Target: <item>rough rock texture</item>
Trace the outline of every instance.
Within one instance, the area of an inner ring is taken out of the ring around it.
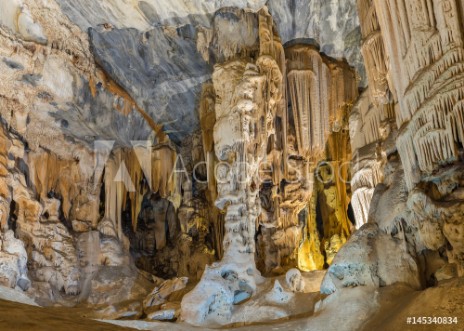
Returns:
[[[138,1],[134,3],[127,3],[123,1],[105,1],[98,3],[87,1],[81,1],[77,3],[67,0],[59,0],[58,2],[65,13],[83,30],[107,23],[117,29],[136,29],[140,31],[148,30],[153,27],[166,26],[201,26],[211,28],[211,18],[215,12],[224,7],[234,7],[256,11],[266,4],[274,19],[278,31],[284,43],[297,39],[314,39],[320,44],[324,52],[330,56],[338,58],[347,58],[352,65],[361,69],[363,65],[359,52],[360,40],[359,21],[357,17],[357,9],[355,0],[332,1],[310,0],[295,0],[284,2],[276,0],[235,0],[227,3],[218,0],[204,2],[199,0],[186,2],[178,1],[173,1],[167,4],[159,0]],[[110,7],[111,11],[106,9]]]
[[[22,241],[14,237],[14,232],[10,230],[5,232],[1,238],[1,245],[2,249],[0,252],[0,279],[1,285],[13,288],[17,286],[24,290],[28,289],[30,285],[30,281],[27,276],[27,254]]]
[[[264,96],[265,74],[258,71],[259,58],[257,64],[239,60],[231,60],[215,67],[213,82],[217,95],[215,104],[216,122],[213,133],[216,157],[222,162],[217,173],[217,194],[216,206],[221,209],[227,208],[224,223],[225,233],[223,241],[224,257],[220,263],[207,268],[198,286],[182,300],[182,318],[193,324],[216,323],[221,324],[232,317],[232,305],[239,302],[253,294],[260,277],[254,262],[255,247],[254,236],[256,221],[260,211],[259,196],[259,163],[265,155],[266,132],[264,130],[267,126],[259,120],[267,118],[265,105],[273,95]],[[281,94],[273,90],[276,104]],[[270,70],[271,66],[263,66],[262,70]],[[238,301],[244,291],[248,294]],[[238,49],[245,48],[246,45],[238,45]]]
[[[329,7],[325,2],[309,1],[311,20],[309,27],[298,23],[303,17],[286,14],[305,7],[305,2],[287,4],[238,1],[225,9],[220,2],[177,4],[175,18],[169,9],[154,2],[126,3],[16,0],[2,3],[0,65],[7,78],[0,83],[0,113],[2,119],[0,165],[0,224],[3,232],[12,231],[24,244],[29,265],[27,272],[9,255],[7,285],[28,288],[27,277],[32,278],[32,293],[48,304],[84,302],[98,306],[108,300],[126,313],[138,316],[138,306],[129,301],[144,294],[144,284],[133,265],[164,278],[184,276],[194,279],[204,278],[205,266],[223,258],[216,276],[227,280],[228,302],[240,303],[251,297],[261,280],[258,270],[277,276],[298,265],[304,270],[322,269],[352,232],[347,215],[349,187],[332,182],[313,186],[310,180],[330,174],[317,172],[320,161],[335,162],[336,176],[349,177],[339,164],[349,160],[347,114],[357,95],[355,73],[346,62],[324,56],[310,38],[318,40],[323,51],[340,59],[356,45],[357,21],[352,1]],[[321,15],[331,15],[331,29],[316,30]],[[237,266],[237,256],[247,256]],[[112,314],[116,306],[101,314]],[[120,281],[110,284],[119,275]]]
[[[152,308],[158,308],[162,305],[166,303],[169,296],[175,292],[179,291],[185,288],[187,284],[188,280],[185,276],[181,278],[176,278],[164,281],[158,286],[147,296],[143,302],[143,307],[145,311]]]
[[[321,51],[329,56],[340,59],[345,58],[351,66],[357,67],[356,68],[361,80],[361,85],[365,86],[367,83],[365,75],[363,59],[359,51],[361,44],[361,37],[356,2],[351,0],[331,1],[310,0],[312,1],[299,0],[285,1],[271,0],[266,3],[273,17],[283,43],[291,42],[298,39],[311,39],[321,46]]]
[[[197,31],[194,26],[187,25],[179,27],[158,27],[145,31],[139,31],[135,29],[110,29],[98,28],[89,30],[90,43],[97,63],[117,81],[136,101],[153,118],[165,128],[174,141],[179,142],[186,138],[199,125],[194,107],[201,91],[202,83],[210,79],[211,67],[197,50],[197,46],[195,42]]]
[[[215,206],[225,211],[222,261],[206,268],[199,285],[182,300],[182,319],[196,325],[259,321],[264,318],[264,308],[255,317],[243,315],[243,302],[256,294],[257,287],[262,283],[256,264],[266,273],[279,273],[297,265],[305,270],[322,269],[325,262],[330,263],[335,253],[346,240],[351,231],[347,214],[347,187],[341,184],[341,178],[347,179],[347,168],[341,170],[340,164],[349,159],[346,113],[357,94],[353,71],[344,63],[322,56],[313,46],[305,44],[294,45],[284,50],[277,33],[272,24],[272,17],[265,8],[255,16],[245,12],[228,9],[228,24],[234,27],[233,15],[238,15],[238,21],[249,25],[248,36],[231,49],[229,44],[219,44],[214,56],[223,62],[215,65],[213,76],[214,100],[216,118],[213,132],[203,132],[203,142],[212,142],[216,158],[215,168],[217,192]],[[317,230],[316,209],[311,210],[313,217],[299,215],[302,210],[309,207],[311,197],[323,196],[325,204],[321,209],[324,214],[317,215],[325,226],[322,234]],[[320,162],[325,160],[332,167],[323,179],[327,182],[317,187],[317,194],[310,182],[322,176]],[[268,294],[274,302],[291,298],[279,297],[279,285]],[[221,30],[226,22],[214,26],[213,35],[223,38]],[[275,318],[287,316],[285,312],[275,311]],[[256,25],[258,36],[256,44],[249,43],[254,38]],[[255,63],[247,59],[250,55],[256,58]],[[285,87],[287,85],[290,96],[286,96]],[[321,250],[327,254],[327,261],[322,255]],[[323,238],[323,249],[319,244]]]
[[[213,62],[209,53],[214,52],[214,47],[210,47],[210,42],[216,38],[211,35],[211,29],[230,18],[220,13],[221,7],[231,7],[256,11],[267,3],[262,0],[245,1],[241,0],[225,3],[221,1],[192,1],[188,2],[172,1],[168,4],[158,0],[140,1],[129,3],[122,1],[104,1],[100,2],[59,0],[58,3],[66,15],[84,31],[90,28],[90,44],[95,53],[96,60],[114,80],[126,90],[149,115],[159,123],[164,125],[173,140],[179,142],[198,127],[195,105],[201,91],[202,83],[211,78]],[[318,42],[322,51],[328,55],[339,59],[346,58],[350,64],[357,67],[360,74],[364,78],[363,65],[359,50],[360,46],[360,33],[355,0],[337,1],[305,0],[287,1],[268,1],[267,5],[273,17],[283,43],[301,39],[312,39]],[[238,23],[235,31],[230,30],[231,26],[218,31],[227,31],[227,36],[238,40],[219,41],[223,46],[234,47],[247,31],[238,31],[245,25]]]
[[[354,165],[356,184],[357,215],[359,224],[367,222],[344,246],[329,269],[322,288],[326,292],[355,285],[385,286],[394,283],[407,283],[415,289],[433,285],[439,280],[462,276],[462,225],[459,219],[462,214],[462,142],[461,133],[461,74],[463,43],[461,15],[463,7],[456,1],[369,1],[359,0],[358,4],[364,41],[362,47],[370,82],[369,94],[359,101],[356,112],[351,115],[352,146],[360,157]],[[381,247],[393,246],[387,251],[400,251],[392,256],[404,258],[398,260],[386,258],[381,250],[376,250],[375,246],[386,239],[392,244],[384,243]],[[356,249],[367,253],[360,255],[353,254]],[[361,135],[359,127],[368,128]],[[396,124],[390,120],[395,115]]]
[[[338,322],[333,316],[338,304],[347,307],[340,316],[361,315],[342,326],[355,330],[376,308],[366,301],[376,297],[377,288],[399,284],[418,290],[464,275],[463,176],[464,115],[462,86],[464,6],[456,0],[260,1],[134,1],[2,0],[0,10],[0,284],[25,291],[41,305],[92,306],[99,318],[166,320],[181,319],[197,326],[260,322],[316,311],[317,317],[307,327],[320,330],[322,320],[333,329]],[[324,272],[300,273],[328,268],[320,291],[329,296],[313,307],[319,296],[308,292],[315,291]],[[370,83],[358,99],[358,86],[365,87],[364,75]]]
[[[104,165],[97,161],[109,156],[110,148],[99,148],[95,138],[114,139],[109,145],[127,144],[131,139],[147,138],[152,131],[138,110],[125,113],[120,109],[129,104],[129,112],[135,103],[97,68],[89,48],[88,37],[68,20],[54,2],[31,1],[25,3],[13,1],[7,5],[2,2],[0,35],[1,41],[1,70],[7,77],[0,85],[1,124],[0,137],[1,141],[0,182],[1,229],[7,237],[3,242],[2,254],[9,254],[9,268],[15,265],[14,258],[19,258],[17,266],[10,270],[9,285],[28,289],[28,276],[32,281],[31,295],[40,297],[41,302],[52,304],[63,299],[84,302],[93,294],[95,301],[102,301],[102,293],[92,285],[93,277],[108,266],[114,267],[113,274],[123,273],[130,263],[121,233],[121,223],[117,218],[104,219],[99,206]],[[4,23],[9,19],[13,20],[18,12],[32,15],[33,19],[23,21],[28,32],[36,35],[27,35],[21,27]],[[130,296],[138,272],[133,269],[121,278],[133,278],[125,290],[125,295]],[[11,229],[24,244],[26,255],[11,244]],[[114,284],[106,288],[105,301],[118,299],[111,292],[118,284]],[[139,127],[138,133],[124,133],[127,128],[134,128]],[[24,269],[26,256],[28,261],[28,271]],[[97,85],[97,77],[106,78]],[[46,39],[37,37],[40,30]],[[8,9],[10,4],[20,9]],[[104,116],[97,119],[97,112]]]
[[[394,117],[393,109],[391,103],[375,105],[373,102],[369,89],[362,94],[350,114],[350,139],[352,151],[351,183],[352,195],[351,202],[356,220],[356,227],[359,228],[368,221],[369,209],[376,186],[382,182],[384,177],[383,169],[387,160],[387,155],[396,149],[395,142],[396,133],[391,132],[396,129],[396,124],[393,123]]]

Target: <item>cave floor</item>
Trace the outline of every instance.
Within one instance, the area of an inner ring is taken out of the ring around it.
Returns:
[[[228,329],[240,331],[245,330],[255,331],[318,330],[322,331],[343,330],[351,331],[360,330],[400,330],[404,331],[415,330],[464,330],[464,277],[443,282],[436,286],[423,291],[413,291],[401,285],[385,287],[375,291],[369,290],[363,287],[348,289],[337,297],[333,294],[333,300],[328,302],[321,312],[308,317],[275,322],[270,324],[250,325]],[[55,331],[64,330],[84,330],[88,331],[97,330],[128,330],[132,329],[162,331],[213,330],[204,328],[197,328],[181,323],[134,321],[114,321],[100,322],[90,318],[90,311],[82,308],[44,308],[10,301],[0,300],[0,330],[51,330]],[[457,317],[459,323],[448,325],[410,325],[406,323],[408,317],[421,317],[419,316]]]
[[[4,330],[55,331],[82,331],[86,330],[90,331],[94,330],[103,331],[107,331],[129,330],[131,329],[96,321],[86,317],[86,309],[58,307],[43,307],[33,306],[15,302],[0,300],[0,330]]]

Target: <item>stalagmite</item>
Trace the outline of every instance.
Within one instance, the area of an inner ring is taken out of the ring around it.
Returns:
[[[0,286],[0,295],[19,292],[45,306],[78,306],[95,314],[91,318],[182,321],[177,327],[232,327],[272,321],[280,328],[343,329],[376,328],[376,319],[392,307],[385,298],[398,295],[399,305],[389,316],[397,314],[407,301],[443,291],[464,275],[464,165],[464,3],[457,0],[401,0],[291,1],[235,0],[226,7],[223,1],[172,1],[156,7],[156,1],[90,0],[0,0]],[[127,327],[150,321],[117,321]],[[424,291],[400,298],[408,289]],[[384,329],[398,329],[383,318]],[[309,316],[297,320],[273,321],[297,316]],[[452,294],[444,305],[459,302]],[[408,314],[413,315],[414,304],[407,304]]]
[[[206,269],[201,281],[195,290],[184,297],[182,304],[182,317],[191,323],[201,325],[207,320],[214,320],[221,323],[223,317],[232,316],[232,303],[234,299],[234,292],[230,289],[237,287],[234,291],[241,289],[252,292],[256,289],[257,271],[254,267],[254,235],[256,218],[259,213],[259,207],[257,203],[258,184],[258,157],[249,153],[250,147],[257,143],[262,145],[262,133],[253,121],[254,117],[260,119],[259,112],[263,112],[263,97],[259,92],[264,81],[264,77],[257,72],[256,66],[239,61],[231,61],[215,69],[213,81],[220,103],[216,99],[216,121],[214,133],[215,149],[217,157],[222,163],[217,171],[218,197],[215,204],[220,208],[227,208],[225,217],[224,256],[221,263]],[[198,309],[198,296],[211,295],[216,301],[211,304],[218,307],[204,312],[202,308]],[[237,282],[238,277],[242,278],[241,285]],[[235,124],[231,129],[229,123]],[[218,295],[224,296],[219,299]],[[224,287],[227,282],[229,286]]]
[[[272,71],[275,66],[272,58],[262,58],[257,59],[257,65],[243,61],[230,61],[216,66],[213,75],[213,82],[217,97],[215,107],[216,120],[214,131],[215,152],[220,163],[216,171],[218,196],[216,206],[221,209],[225,209],[224,228],[225,233],[223,242],[224,254],[221,262],[206,269],[200,282],[195,289],[182,300],[182,318],[196,325],[201,325],[209,321],[224,324],[233,319],[233,303],[240,301],[239,297],[249,297],[255,292],[260,276],[255,266],[255,245],[254,236],[261,207],[259,197],[259,163],[264,159],[266,152],[267,135],[266,131],[270,111],[272,115],[272,105],[279,101],[279,80],[276,89],[270,84],[270,93],[263,93],[266,82],[273,83],[276,79]],[[214,301],[207,307],[198,307],[199,297],[212,296]],[[281,76],[280,69],[276,73]]]
[[[347,169],[337,165],[349,159],[349,155],[337,149],[335,141],[340,140],[342,146],[346,146],[348,135],[338,136],[335,131],[347,124],[345,120],[347,107],[356,97],[354,75],[346,65],[322,57],[317,50],[308,46],[293,46],[285,55],[273,28],[271,17],[265,9],[258,14],[260,51],[255,65],[244,61],[232,60],[215,66],[213,85],[216,93],[215,110],[214,148],[218,161],[216,169],[217,194],[216,207],[225,210],[224,225],[224,254],[222,261],[207,268],[195,290],[185,297],[182,304],[182,319],[197,325],[214,322],[221,324],[235,318],[233,304],[240,297],[253,295],[260,278],[254,266],[255,247],[254,234],[258,224],[260,232],[257,249],[265,271],[279,273],[282,269],[297,265],[299,244],[303,233],[298,214],[308,205],[312,188],[310,182],[309,161],[327,158],[336,161],[337,177],[333,182],[332,190],[336,197],[326,208],[338,210],[334,219],[327,214],[324,221],[331,230],[327,231],[327,249],[334,254],[350,234],[347,215],[346,188],[336,183],[343,178],[347,179]],[[297,147],[292,156],[287,147],[284,154],[282,148],[288,146],[287,137],[290,130],[284,100],[286,95],[287,77],[290,98],[293,106],[293,128],[297,135]],[[302,254],[320,254],[308,269],[322,268],[324,263],[319,248],[319,234],[316,230],[316,217],[310,217],[311,251],[300,250]],[[215,297],[207,312],[198,308],[198,302],[203,302],[205,296]],[[203,141],[207,152],[209,139],[207,127],[203,127]],[[203,105],[200,114],[203,122],[208,122]],[[223,54],[225,60],[234,57],[229,51]],[[237,289],[236,278],[242,278],[242,284]],[[284,155],[290,155],[289,164],[283,159]],[[288,57],[288,64],[284,63],[283,58]],[[235,52],[239,52],[240,47],[236,46]],[[280,183],[285,178],[287,184]]]

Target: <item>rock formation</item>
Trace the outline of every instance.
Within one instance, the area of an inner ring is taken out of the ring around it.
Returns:
[[[262,322],[314,312],[325,321],[338,304],[348,305],[350,298],[372,298],[377,288],[402,286],[421,291],[448,279],[464,276],[463,212],[464,104],[462,91],[464,60],[464,5],[458,0],[297,0],[291,1],[235,0],[226,6],[220,1],[138,1],[0,0],[0,285],[23,292],[42,306],[53,305],[91,307],[96,318],[117,319],[179,320],[195,326],[221,326]],[[351,309],[371,315],[376,308],[357,303]],[[346,328],[359,326],[361,319],[348,321]],[[320,281],[322,294],[329,295],[317,304]],[[317,318],[308,324],[317,329]]]
[[[328,264],[351,232],[347,215],[347,187],[340,184],[339,176],[347,180],[348,167],[343,168],[339,165],[349,159],[346,115],[350,104],[357,96],[354,74],[347,65],[322,56],[311,45],[295,45],[284,51],[277,33],[273,28],[271,15],[264,9],[254,17],[242,12],[231,12],[240,20],[257,27],[257,35],[245,37],[242,43],[221,41],[220,45],[227,45],[225,49],[219,48],[215,53],[220,62],[214,66],[213,87],[215,91],[215,116],[213,142],[216,155],[217,208],[225,210],[222,260],[206,270],[198,286],[183,299],[182,316],[184,320],[198,325],[239,321],[234,305],[253,295],[261,279],[255,267],[256,262],[262,266],[264,273],[279,273],[298,264],[308,270],[323,269],[325,259],[320,251],[326,253]],[[324,215],[319,215],[323,220],[324,232],[321,237],[316,225],[316,210],[300,223],[299,213],[309,206],[311,197],[320,194],[326,203],[323,209]],[[325,184],[315,190],[311,182],[316,180],[321,160],[334,167],[335,178],[329,178]],[[298,249],[303,237],[309,236],[312,241],[311,250]],[[209,132],[203,132],[203,142],[212,138]],[[215,25],[212,32],[213,38],[226,38],[217,34]],[[257,57],[255,62],[244,61],[248,56]],[[292,149],[286,148],[296,134]],[[286,86],[291,97],[286,100]],[[256,44],[248,44],[248,40],[256,40]],[[291,106],[291,116],[287,108],[289,102]],[[255,244],[254,234],[259,233]],[[248,28],[248,33],[256,33]],[[322,238],[324,246],[319,245]]]
[[[461,126],[459,114],[461,77],[459,73],[460,57],[463,47],[461,14],[463,8],[457,1],[358,1],[363,38],[363,50],[370,87],[360,100],[350,118],[352,147],[358,152],[353,166],[354,178],[352,183],[359,225],[368,221],[340,252],[329,269],[321,290],[330,293],[345,286],[360,285],[383,286],[401,282],[418,289],[430,286],[441,280],[462,275],[461,245],[457,239],[461,232],[456,216],[462,213],[461,181],[462,143],[459,131]],[[400,250],[395,256],[404,256],[394,263],[375,247],[386,247],[387,238],[395,238],[396,242],[389,251]],[[364,256],[355,256],[359,249],[371,252]],[[360,240],[369,240],[361,245]],[[374,266],[368,267],[374,261]]]

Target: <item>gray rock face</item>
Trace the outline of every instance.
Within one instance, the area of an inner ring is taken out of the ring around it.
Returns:
[[[199,128],[197,110],[202,83],[210,79],[213,65],[206,62],[197,50],[197,29],[212,28],[215,23],[215,13],[223,7],[247,8],[256,11],[266,4],[273,17],[283,43],[306,39],[314,40],[327,55],[338,58],[346,58],[350,64],[357,68],[361,78],[361,85],[365,85],[366,79],[360,51],[361,38],[355,0],[328,1],[318,0],[292,0],[288,1],[270,0],[241,0],[227,1],[213,0],[175,1],[149,0],[128,3],[122,0],[86,1],[56,0],[64,13],[84,31],[89,29],[90,43],[97,62],[156,122],[163,125],[173,141],[178,143]],[[137,125],[138,137],[143,136],[146,131]],[[214,41],[209,47],[212,54],[215,50]],[[70,128],[70,130],[79,132],[86,128]],[[126,138],[135,138],[128,131]],[[228,17],[231,22],[233,27],[233,17]],[[102,114],[104,123],[107,115]]]
[[[276,0],[236,0],[232,1],[214,0],[203,1],[199,0],[187,1],[173,0],[168,3],[162,0],[148,0],[127,4],[123,0],[109,1],[87,1],[57,0],[61,7],[71,20],[85,30],[90,27],[95,27],[104,23],[108,23],[117,28],[134,28],[140,31],[145,31],[154,26],[175,26],[189,24],[196,26],[212,27],[211,16],[219,9],[225,7],[233,7],[250,9],[256,11],[266,4],[273,16],[280,35],[284,43],[298,38],[311,38],[317,41],[321,46],[322,50],[330,56],[339,58],[346,57],[351,64],[359,68],[362,66],[359,49],[361,40],[356,0],[290,0],[286,1]]]
[[[116,29],[109,31],[101,31],[91,28],[89,30],[90,41],[96,60],[115,81],[120,84],[157,123],[163,124],[173,140],[179,142],[192,132],[192,129],[198,127],[198,118],[196,114],[196,99],[201,91],[201,84],[210,78],[211,66],[206,63],[196,49],[195,37],[196,31],[192,25],[185,25],[177,28],[167,28],[157,27],[142,33],[135,29]]]
[[[88,84],[81,84],[81,88],[75,91],[73,98],[73,102],[69,102],[65,104],[57,104],[52,102],[51,107],[50,116],[54,118],[61,131],[68,136],[87,143],[90,148],[94,148],[94,141],[99,139],[116,141],[116,145],[123,146],[130,146],[130,141],[145,140],[149,138],[152,133],[152,129],[138,112],[133,111],[126,115],[119,112],[112,106],[114,103],[114,96],[106,91],[97,89],[97,93],[95,97],[92,96]]]
[[[208,26],[212,23],[208,17],[221,8],[226,7],[246,8],[256,11],[266,4],[266,0],[193,0],[189,1],[177,0],[170,1],[160,0],[129,1],[119,0],[105,0],[96,2],[91,0],[74,1],[70,0],[57,0],[63,11],[68,15],[70,19],[84,30],[104,23],[108,23],[119,29],[126,28],[134,28],[140,31],[148,30],[153,26],[171,26],[187,24]]]
[[[325,294],[330,294],[343,288],[360,286],[375,287],[373,288],[400,283],[404,283],[415,289],[421,289],[418,265],[414,257],[410,255],[404,242],[398,240],[390,235],[379,230],[377,224],[369,223],[362,226],[360,230],[354,233],[346,245],[342,247],[329,268],[325,277],[321,285],[321,292]]]

